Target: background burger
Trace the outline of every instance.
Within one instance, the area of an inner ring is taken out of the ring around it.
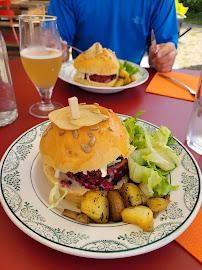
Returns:
[[[93,106],[93,115],[98,116],[104,116],[103,120],[93,125],[87,126],[83,126],[77,129],[65,130],[58,126],[57,123],[51,122],[45,131],[40,142],[40,151],[44,164],[43,168],[49,182],[53,188],[51,192],[55,194],[59,191],[61,196],[65,197],[77,203],[79,203],[83,194],[89,189],[98,190],[110,190],[114,188],[121,188],[123,182],[127,182],[128,164],[127,158],[133,150],[129,143],[129,135],[125,127],[122,122],[116,114],[110,110],[96,104],[88,106]],[[63,111],[68,110],[68,107],[55,111],[61,116]],[[79,105],[81,109],[89,105]],[[55,193],[53,191],[55,187]]]
[[[99,43],[95,43],[86,51],[80,54],[74,61],[74,66],[76,70],[76,74],[74,76],[74,80],[79,83],[91,86],[102,87],[113,87],[118,79],[119,73],[119,62],[115,54],[109,49],[102,48],[102,47]]]

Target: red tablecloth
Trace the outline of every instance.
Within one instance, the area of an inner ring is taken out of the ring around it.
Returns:
[[[201,268],[200,263],[175,241],[159,249],[143,255],[122,259],[106,260],[88,259],[61,253],[43,245],[34,240],[25,234],[13,224],[0,205],[0,229],[1,235],[0,254],[0,269],[5,270],[14,268],[17,269],[50,269],[89,269],[124,269],[128,268],[155,269],[181,269],[185,270],[192,269],[196,270]],[[139,110],[147,110],[140,118],[158,126],[164,125],[171,129],[174,136],[187,146],[185,139],[190,115],[193,106],[193,102],[182,100],[146,93],[145,90],[155,73],[154,69],[148,69],[150,76],[148,81],[140,86],[114,94],[104,95],[87,92],[58,79],[54,89],[53,100],[63,103],[65,106],[68,104],[67,99],[72,96],[77,96],[80,102],[92,103],[97,102],[101,105],[110,108],[115,112],[132,116],[136,114]],[[0,152],[0,158],[9,146],[17,137],[30,128],[44,120],[32,117],[28,111],[30,105],[38,101],[39,97],[33,85],[27,76],[23,68],[19,59],[14,59],[10,61],[10,66],[16,97],[19,115],[18,119],[13,123],[6,127],[0,128],[0,139],[1,143]],[[201,168],[202,170],[202,157],[191,150],[190,150]],[[193,75],[199,75],[199,72],[193,71],[181,70],[181,72]]]

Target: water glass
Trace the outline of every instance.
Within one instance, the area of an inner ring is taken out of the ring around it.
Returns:
[[[201,69],[199,80],[198,88],[196,92],[195,98],[189,124],[188,128],[187,137],[187,143],[189,147],[199,154],[202,155],[202,71]]]
[[[12,123],[18,116],[18,114],[15,97],[12,80],[9,67],[8,56],[6,47],[4,39],[2,34],[0,31],[0,127],[5,126]]]

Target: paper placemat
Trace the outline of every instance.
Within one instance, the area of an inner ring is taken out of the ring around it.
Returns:
[[[151,81],[146,90],[146,92],[152,93],[165,96],[181,99],[185,100],[194,101],[194,95],[190,94],[190,93],[187,89],[173,81],[169,79],[164,78],[158,75],[161,72],[157,72]],[[194,76],[181,73],[172,72],[168,72],[166,73],[161,73],[171,77],[172,77],[183,83],[191,88],[196,91],[198,85],[199,77],[200,76]]]
[[[202,207],[201,207],[196,217],[190,226],[177,238],[175,240],[184,248],[198,260],[202,263]]]

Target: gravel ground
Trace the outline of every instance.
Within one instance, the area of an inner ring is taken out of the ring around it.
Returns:
[[[192,29],[188,32],[179,38],[178,49],[178,54],[176,58],[177,65],[181,68],[196,70],[200,70],[202,67],[202,26],[196,25],[187,24],[183,23],[180,31],[180,35],[184,33],[185,31],[191,27]]]

